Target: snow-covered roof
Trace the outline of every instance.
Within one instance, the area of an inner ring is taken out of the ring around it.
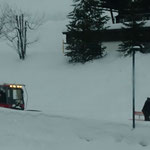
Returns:
[[[122,29],[120,28],[124,27],[123,23],[117,23],[115,24],[109,23],[104,26],[108,27],[108,29]],[[150,20],[146,20],[145,23],[144,27],[150,27]]]

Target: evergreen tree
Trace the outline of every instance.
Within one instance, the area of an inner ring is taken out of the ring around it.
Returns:
[[[143,44],[144,46],[143,35],[142,30],[145,23],[144,21],[139,21],[138,19],[138,15],[137,13],[139,9],[139,3],[135,2],[132,2],[129,7],[128,12],[128,20],[131,20],[127,23],[123,23],[125,27],[122,29],[123,33],[124,35],[125,33],[124,39],[120,45],[119,46],[119,51],[122,52],[123,52],[124,56],[126,56],[132,54],[133,48],[134,46],[138,46],[141,48],[136,50],[140,50],[142,53],[144,50]]]
[[[94,36],[96,31],[100,33],[104,28],[104,25],[106,22],[108,18],[105,16],[102,17],[102,12],[100,0],[73,0],[74,4],[74,8],[72,12],[70,13],[69,13],[68,17],[71,21],[70,22],[67,26],[67,30],[70,34],[70,40],[66,48],[68,51],[65,55],[69,57],[70,57],[70,62],[79,62],[84,63],[90,60],[96,59],[102,57],[104,52],[105,47],[102,46],[102,42],[96,38]]]

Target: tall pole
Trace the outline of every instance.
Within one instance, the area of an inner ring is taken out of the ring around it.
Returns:
[[[133,112],[132,110],[133,116],[133,130],[135,127],[135,48],[133,48],[132,61],[132,98]]]
[[[135,46],[134,48],[135,44],[135,42],[132,48],[132,115],[133,123],[132,126],[134,130],[135,127]],[[132,5],[131,3],[131,8],[132,12],[131,10],[132,14],[132,23],[134,24],[135,21],[134,12],[135,14],[134,9],[134,4],[133,6],[134,0],[131,0]]]

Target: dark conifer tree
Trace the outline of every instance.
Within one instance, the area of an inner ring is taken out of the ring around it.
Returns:
[[[129,7],[128,12],[128,18],[129,22],[123,23],[125,27],[121,30],[124,32],[122,32],[125,36],[124,35],[124,40],[122,42],[119,46],[120,46],[119,49],[120,52],[123,52],[124,56],[126,56],[132,54],[133,48],[134,46],[138,46],[140,48],[136,50],[138,50],[142,52],[144,52],[144,46],[143,35],[142,31],[145,23],[142,19],[142,21],[139,21],[138,13],[137,13],[139,10],[139,2],[138,4],[135,0],[135,2],[132,2]]]
[[[102,46],[102,42],[99,40],[95,38],[93,33],[98,32],[100,33],[104,28],[104,25],[108,19],[106,16],[102,16],[102,12],[100,0],[73,0],[74,4],[74,8],[72,12],[68,14],[68,18],[71,20],[67,26],[67,30],[71,36],[68,44],[66,48],[68,50],[65,55],[69,57],[70,57],[70,62],[79,62],[84,63],[90,60],[96,59],[102,57],[104,52],[105,47]]]

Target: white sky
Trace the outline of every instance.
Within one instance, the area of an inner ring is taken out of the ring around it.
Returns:
[[[0,0],[0,3],[3,4],[3,3],[7,3],[13,7],[15,8],[16,7],[25,11],[27,11],[33,13],[44,13],[48,15],[52,18],[52,17],[61,18],[65,16],[70,12],[72,8],[71,9],[72,0]]]

